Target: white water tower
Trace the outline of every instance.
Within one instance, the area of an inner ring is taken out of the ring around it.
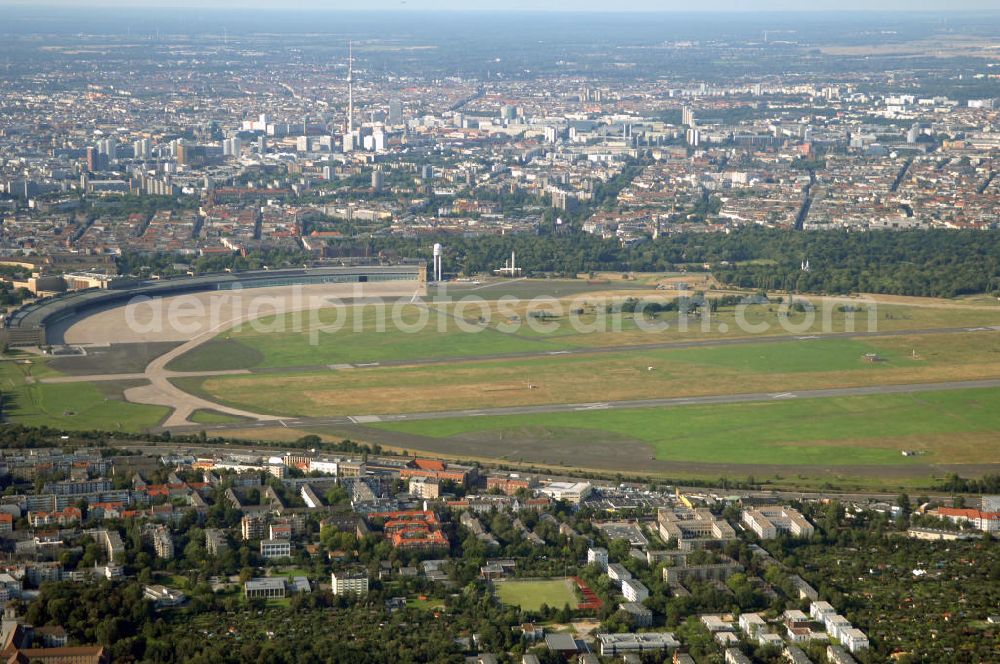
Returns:
[[[443,248],[440,243],[435,243],[433,247],[433,267],[434,281],[438,282],[442,282],[442,270]]]

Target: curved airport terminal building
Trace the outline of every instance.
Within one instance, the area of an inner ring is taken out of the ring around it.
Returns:
[[[419,287],[426,286],[426,264],[422,261],[406,261],[390,265],[343,265],[237,272],[228,272],[158,279],[139,280],[127,278],[106,279],[100,286],[68,291],[36,300],[17,309],[6,317],[0,330],[0,341],[11,346],[40,346],[60,342],[49,337],[48,332],[54,325],[98,310],[125,304],[137,297],[161,298],[192,293],[275,287],[338,285],[396,282],[412,282]]]

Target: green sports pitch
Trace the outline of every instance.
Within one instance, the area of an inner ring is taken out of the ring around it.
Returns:
[[[574,585],[570,579],[545,579],[543,580],[508,580],[498,581],[495,585],[495,591],[497,596],[503,604],[518,607],[523,610],[538,611],[543,604],[553,608],[562,608],[568,604],[572,610],[577,607],[578,601]]]

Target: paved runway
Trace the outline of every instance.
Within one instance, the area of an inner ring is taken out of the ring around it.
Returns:
[[[231,375],[292,373],[303,373],[345,369],[408,366],[419,366],[514,359],[526,359],[550,357],[591,355],[649,351],[787,343],[791,341],[800,341],[804,342],[837,339],[871,338],[901,336],[919,336],[1000,331],[1000,326],[985,327],[955,327],[894,331],[874,331],[842,332],[808,335],[784,335],[702,339],[613,346],[581,347],[553,350],[423,358],[386,360],[361,363],[328,365],[323,364],[260,368],[185,372],[163,370],[170,377],[209,377]],[[45,383],[61,383],[144,379],[144,373],[63,376],[41,379]],[[183,352],[172,354],[178,356],[194,346],[186,346]]]
[[[865,331],[822,334],[700,339],[634,345],[537,351],[470,356],[423,358],[348,365],[320,365],[252,370],[178,372],[165,369],[168,362],[211,338],[217,330],[210,330],[158,357],[149,364],[144,373],[129,373],[51,377],[40,380],[46,383],[63,383],[146,379],[149,385],[130,388],[126,396],[131,401],[172,405],[174,409],[162,427],[177,432],[205,430],[245,429],[249,427],[270,427],[278,423],[284,426],[363,425],[376,423],[490,416],[525,415],[582,411],[756,402],[797,399],[908,393],[956,389],[1000,387],[1000,380],[965,381],[841,388],[780,393],[755,393],[605,402],[578,403],[382,415],[360,415],[322,418],[297,418],[255,413],[222,405],[185,392],[171,382],[172,378],[318,371],[357,368],[426,365],[479,361],[589,355],[641,351],[786,343],[792,341],[808,342],[835,339],[997,332],[1000,326],[934,328],[900,331]],[[194,425],[186,418],[198,408],[215,410],[253,420],[244,424],[214,425]]]
[[[277,418],[277,423],[286,427],[337,425],[360,425],[427,420],[504,416],[646,408],[666,408],[688,406],[780,401],[855,396],[920,393],[921,392],[1000,387],[1000,379],[872,386],[784,392],[751,393],[620,401],[539,405],[533,406],[475,409],[382,415],[361,415],[318,418]],[[256,427],[274,427],[275,420],[240,424],[170,427],[176,432],[204,430],[215,431],[230,429],[248,429]]]

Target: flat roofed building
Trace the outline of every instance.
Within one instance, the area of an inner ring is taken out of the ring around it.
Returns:
[[[836,612],[835,608],[828,602],[820,600],[812,602],[810,606],[809,613],[810,617],[820,622],[824,621],[826,615],[835,614]]]
[[[245,582],[244,587],[245,596],[249,599],[277,599],[286,597],[286,591],[285,580],[282,578],[262,578],[260,579],[255,579]]]
[[[152,533],[152,540],[156,556],[162,559],[172,559],[174,555],[174,545],[172,537],[168,529],[164,526],[158,526]]]
[[[783,644],[783,639],[779,634],[766,632],[759,632],[757,638],[758,644],[762,646],[773,646],[780,649]]]
[[[225,552],[228,548],[228,542],[225,534],[221,529],[209,528],[205,530],[206,542],[205,541],[206,551],[211,555],[219,555]]]
[[[559,633],[551,633],[545,635],[545,643],[547,648],[552,651],[560,653],[574,653],[578,652],[580,648],[572,634],[561,632]]]
[[[369,579],[364,573],[356,572],[340,572],[332,572],[331,577],[332,593],[337,596],[350,595],[362,595],[367,593],[369,589]]]
[[[153,585],[149,586],[144,586],[144,597],[152,601],[156,607],[161,608],[178,606],[182,604],[186,601],[186,597],[184,593],[178,590],[172,589],[162,585]]]
[[[658,652],[676,650],[681,644],[670,632],[647,632],[645,633],[626,633],[618,634],[600,633],[595,636],[599,643],[601,656],[613,656],[628,653]]]
[[[845,617],[839,614],[828,614],[824,616],[824,624],[828,634],[832,637],[839,640],[845,630],[852,628],[850,621]]]
[[[732,575],[744,571],[743,566],[730,558],[723,556],[719,556],[719,562],[700,565],[688,565],[686,556],[682,559],[682,564],[664,567],[662,571],[663,580],[669,584],[684,583],[691,581],[724,581]]]
[[[773,539],[786,533],[795,537],[810,538],[814,532],[813,526],[803,515],[793,508],[782,506],[765,506],[763,507],[745,509],[742,513],[742,522],[762,539]]]
[[[113,563],[120,563],[124,561],[125,553],[125,547],[120,535],[117,530],[102,530],[100,538],[103,544],[109,561]]]
[[[287,540],[262,540],[260,543],[260,555],[265,558],[279,558],[291,556],[291,542]]]
[[[335,476],[339,475],[340,460],[332,459],[317,458],[315,459],[309,459],[308,462],[307,469],[311,472],[317,472],[323,474]]]
[[[750,637],[754,637],[762,630],[766,628],[766,621],[761,617],[759,613],[745,613],[740,615],[738,623],[741,630]]]
[[[844,647],[850,652],[855,653],[861,650],[869,648],[869,641],[867,636],[860,630],[854,627],[850,627],[841,630],[839,639]]]
[[[440,481],[434,477],[423,477],[419,476],[410,478],[408,489],[410,495],[425,499],[437,499],[440,495]]]
[[[595,564],[603,570],[606,571],[608,567],[608,553],[607,549],[600,547],[589,547],[587,554],[587,560],[588,564]]]
[[[783,612],[782,618],[786,625],[793,625],[804,624],[810,622],[810,619],[808,615],[802,611],[797,609],[788,609]]]
[[[564,500],[571,503],[578,504],[588,497],[592,491],[592,485],[588,482],[550,482],[539,488],[539,492],[555,500]]]
[[[706,543],[713,542],[720,543],[736,539],[736,533],[730,524],[723,519],[717,518],[707,508],[682,508],[664,507],[658,509],[657,514],[659,535],[667,542],[676,542],[681,550],[689,550],[703,547]]]
[[[722,616],[716,615],[704,615],[699,618],[700,620],[705,627],[711,632],[730,632],[735,631],[735,628],[731,621],[724,620]]]
[[[649,598],[649,590],[642,582],[637,579],[631,578],[622,581],[622,591],[625,598],[631,602],[641,603]]]
[[[652,626],[653,618],[652,611],[643,605],[637,602],[629,601],[619,605],[619,610],[623,611],[628,614],[632,622],[633,627],[642,628]]]
[[[241,529],[242,539],[246,541],[263,538],[266,531],[266,520],[263,515],[255,514],[247,514],[241,518]]]
[[[290,540],[292,536],[292,528],[290,524],[284,523],[272,523],[269,527],[269,540]]]
[[[620,586],[623,581],[632,577],[631,572],[620,563],[610,563],[607,568],[607,574],[610,579]]]

